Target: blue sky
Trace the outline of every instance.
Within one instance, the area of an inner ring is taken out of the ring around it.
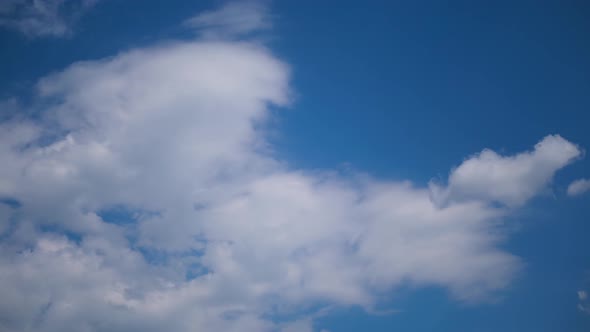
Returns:
[[[586,151],[590,145],[590,43],[590,6],[580,1],[413,2],[295,1],[174,1],[52,0],[44,2],[9,0],[0,5],[0,235],[0,329],[8,331],[282,331],[286,332],[405,331],[586,331],[590,329],[590,253],[589,249],[590,175]]]

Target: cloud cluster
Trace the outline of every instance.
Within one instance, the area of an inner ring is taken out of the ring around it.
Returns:
[[[437,286],[447,288],[452,296],[463,301],[483,301],[506,287],[522,267],[519,259],[501,248],[503,218],[547,187],[554,173],[580,155],[580,148],[558,136],[546,136],[532,151],[505,157],[488,150],[469,158],[451,172],[447,186],[433,185],[429,188],[406,182],[384,181],[362,173],[343,177],[336,172],[296,170],[275,159],[265,137],[265,126],[272,107],[289,105],[289,68],[264,47],[246,40],[216,41],[197,39],[138,49],[106,59],[77,63],[38,82],[38,105],[42,108],[34,119],[17,116],[0,124],[0,239],[0,329],[4,331],[313,331],[312,311],[330,305],[374,307],[389,291],[402,286]],[[226,17],[210,13],[208,17]]]
[[[71,33],[71,24],[79,18],[84,12],[95,4],[99,0],[3,0],[0,4],[0,26],[7,27],[18,31],[29,37],[62,37]]]

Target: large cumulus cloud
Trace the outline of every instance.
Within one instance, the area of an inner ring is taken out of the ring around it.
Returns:
[[[265,137],[265,122],[274,106],[287,106],[290,100],[289,67],[256,41],[209,39],[171,41],[94,61],[77,63],[40,80],[32,117],[16,116],[2,123],[0,133],[0,219],[0,327],[6,331],[309,331],[312,327],[310,310],[326,305],[374,307],[385,292],[404,285],[434,285],[448,289],[452,297],[465,301],[484,300],[505,288],[520,269],[520,259],[501,249],[503,218],[546,188],[555,172],[580,155],[579,147],[558,136],[547,136],[532,151],[505,157],[488,150],[467,159],[452,171],[447,185],[422,186],[406,182],[384,181],[365,174],[340,175],[329,171],[296,170],[275,159]],[[272,318],[281,316],[296,317],[292,323]]]

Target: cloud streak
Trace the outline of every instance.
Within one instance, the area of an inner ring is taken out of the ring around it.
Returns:
[[[12,29],[16,30],[28,37],[65,37],[72,33],[72,24],[85,12],[90,8],[95,5],[98,0],[47,0],[43,1],[31,0],[5,0],[0,5],[0,25]]]
[[[267,7],[263,3],[254,1],[244,1],[240,2],[229,2],[221,8],[217,10],[207,11],[197,15],[183,22],[185,26],[193,29],[206,38],[237,38],[257,32],[270,29],[272,25],[271,17]]]
[[[588,294],[587,292],[583,290],[579,290],[577,293],[578,297],[578,310],[586,314],[590,314],[590,307],[588,304]]]

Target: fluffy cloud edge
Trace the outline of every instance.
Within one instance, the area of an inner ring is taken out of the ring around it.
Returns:
[[[503,156],[489,149],[485,149],[481,152],[467,159],[457,167],[450,172],[447,185],[443,186],[434,182],[429,183],[433,200],[441,206],[454,202],[458,202],[473,199],[481,200],[492,203],[498,203],[510,207],[516,207],[521,206],[541,192],[550,184],[556,171],[566,166],[581,157],[584,152],[581,148],[558,135],[548,135],[535,145],[534,150],[518,153],[513,155]]]

